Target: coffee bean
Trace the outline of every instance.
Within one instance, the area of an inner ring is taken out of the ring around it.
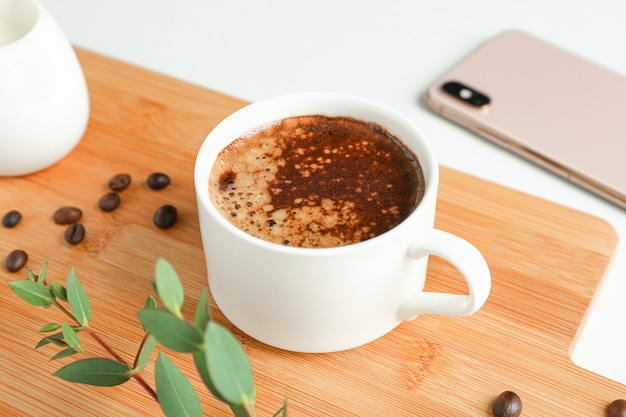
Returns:
[[[620,399],[613,401],[608,407],[608,416],[611,417],[626,417],[626,400],[622,399]]]
[[[522,409],[522,403],[520,397],[515,393],[511,391],[503,391],[497,398],[492,408],[493,415],[496,417],[516,417],[520,416]]]
[[[176,223],[177,219],[177,210],[174,206],[170,205],[165,205],[156,210],[153,218],[154,224],[158,227],[163,229],[172,227]]]
[[[85,235],[85,229],[83,225],[78,223],[74,223],[69,225],[65,232],[64,237],[67,242],[71,244],[75,245],[79,243],[84,239]]]
[[[110,192],[101,197],[99,201],[98,205],[101,210],[106,212],[110,212],[118,208],[120,204],[121,200],[119,194],[115,192]]]
[[[20,249],[16,249],[11,252],[7,257],[5,263],[6,267],[9,272],[16,272],[23,268],[26,264],[28,259],[28,255],[25,251]]]
[[[147,180],[147,183],[150,188],[154,190],[160,190],[168,186],[171,182],[170,177],[163,173],[155,172],[150,175]]]
[[[14,227],[20,222],[22,217],[20,212],[16,210],[13,210],[8,212],[3,216],[2,223],[5,227],[10,228]]]
[[[109,180],[108,184],[108,188],[114,191],[122,191],[126,189],[130,185],[131,181],[131,176],[128,174],[117,174]]]
[[[82,216],[82,212],[79,208],[68,206],[62,207],[55,211],[54,216],[53,214],[53,219],[55,223],[64,225],[74,223],[78,221]]]

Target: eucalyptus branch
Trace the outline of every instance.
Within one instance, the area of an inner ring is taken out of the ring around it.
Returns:
[[[124,365],[128,365],[126,361],[102,338],[90,327],[88,326],[83,328],[88,334],[116,360]],[[135,379],[142,387],[155,401],[159,402],[158,396],[156,392],[141,375],[141,373],[135,369],[137,360],[136,359],[131,374],[133,379]],[[140,353],[145,341],[147,338],[147,334],[142,341],[139,350]],[[57,305],[73,317],[75,317],[59,304]]]
[[[187,378],[162,351],[158,352],[155,364],[155,391],[141,375],[158,343],[176,352],[192,354],[196,368],[207,388],[219,400],[228,404],[235,417],[257,417],[254,406],[256,392],[250,363],[243,349],[229,330],[212,320],[209,312],[207,290],[203,291],[198,301],[193,321],[187,322],[183,316],[184,290],[173,267],[166,260],[160,259],[156,262],[154,288],[164,307],[157,307],[156,299],[150,295],[138,316],[144,331],[144,335],[139,345],[132,367],[90,326],[91,308],[88,298],[73,268],[69,272],[65,286],[46,282],[47,260],[37,276],[27,268],[27,280],[9,282],[14,292],[23,300],[35,306],[47,307],[55,306],[77,325],[49,323],[39,330],[47,332],[61,330],[60,332],[44,338],[36,347],[51,344],[63,348],[52,359],[66,358],[78,352],[86,353],[81,345],[78,334],[82,329],[113,358],[90,357],[67,364],[53,374],[67,381],[100,386],[115,386],[134,378],[161,407],[166,417],[202,417],[202,407],[196,392]],[[272,417],[287,417],[287,401]],[[58,301],[67,302],[69,309]]]

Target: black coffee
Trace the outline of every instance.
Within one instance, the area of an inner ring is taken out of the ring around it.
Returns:
[[[348,117],[332,117],[312,115],[284,119],[255,130],[234,141],[221,152],[212,170],[210,178],[210,194],[213,202],[223,216],[243,231],[270,242],[301,247],[332,247],[356,243],[379,235],[395,227],[414,211],[424,194],[424,177],[417,157],[397,138],[378,125]]]

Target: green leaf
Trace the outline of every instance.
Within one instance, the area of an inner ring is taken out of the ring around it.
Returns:
[[[199,399],[192,385],[182,372],[167,357],[164,352],[159,352],[155,368],[156,389],[160,405],[165,415],[169,417],[202,417],[202,407]]]
[[[154,297],[152,296],[148,296],[143,308],[146,309],[156,309],[157,307],[157,303]]]
[[[72,267],[68,275],[66,284],[68,301],[73,314],[80,325],[87,328],[91,317],[91,309],[88,297],[77,276],[74,267]]]
[[[74,330],[66,322],[62,322],[62,330],[63,336],[65,340],[69,347],[79,352],[83,350],[78,336]]]
[[[34,348],[37,349],[46,345],[51,344],[52,344],[59,347],[64,347],[64,348],[68,346],[64,339],[64,337],[62,333],[58,333],[51,335],[41,339]]]
[[[206,289],[204,289],[199,297],[198,304],[195,311],[194,319],[194,323],[197,328],[202,332],[204,332],[210,320],[210,313],[208,303],[208,293]]]
[[[47,307],[51,305],[53,301],[53,296],[50,288],[40,283],[27,280],[22,280],[18,281],[13,281],[8,283],[17,296],[28,303],[34,306],[40,306]]]
[[[207,367],[210,379],[214,384],[215,388],[230,405],[250,405],[254,403],[256,394],[251,367],[248,359],[243,349],[233,335],[224,327],[214,322],[210,322],[205,333],[206,357]]]
[[[33,273],[29,266],[27,265],[26,264],[25,269],[27,280],[35,282],[37,281],[37,275]]]
[[[51,361],[65,358],[73,355],[77,353],[77,351],[70,347],[68,347],[59,352],[53,356],[52,355]]]
[[[57,323],[50,323],[43,326],[39,329],[39,332],[50,332],[55,331],[61,328],[61,327],[62,326]]]
[[[138,315],[140,320],[145,329],[150,333],[154,335],[159,342],[168,348],[178,352],[192,352],[203,349],[203,337],[195,327],[188,323],[176,317],[169,312],[162,309],[142,309]]]
[[[70,382],[99,386],[113,386],[122,384],[130,379],[132,369],[123,363],[111,359],[103,358],[89,358],[70,363],[57,371],[53,375]]]
[[[45,260],[40,269],[39,274],[36,279],[39,283],[45,284],[47,275],[48,265],[49,258]]]
[[[143,309],[155,309],[157,308],[157,304],[155,298],[152,296],[148,296],[148,297],[144,305]],[[145,333],[148,334],[148,332],[144,325],[142,323],[142,327]]]
[[[134,369],[139,373],[143,372],[158,342],[156,338],[151,334],[147,335],[135,362]]]
[[[210,391],[214,397],[223,402],[227,403],[226,399],[218,392],[213,383],[209,374],[206,359],[206,353],[203,349],[202,351],[197,351],[193,353],[194,362],[197,370],[203,381],[205,385]]]
[[[158,296],[161,300],[166,308],[177,317],[182,318],[181,310],[184,300],[184,293],[182,285],[177,274],[172,265],[163,258],[159,258],[156,265],[155,272],[155,286]]]
[[[49,284],[53,294],[55,296],[61,300],[66,302],[68,301],[67,296],[67,290],[61,285],[57,283],[53,282]]]

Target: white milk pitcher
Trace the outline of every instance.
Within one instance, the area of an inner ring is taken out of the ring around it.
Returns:
[[[85,78],[72,46],[52,17],[37,0],[0,0],[0,176],[15,176],[27,174],[46,168],[62,159],[77,145],[85,132],[89,116],[89,98]]]

